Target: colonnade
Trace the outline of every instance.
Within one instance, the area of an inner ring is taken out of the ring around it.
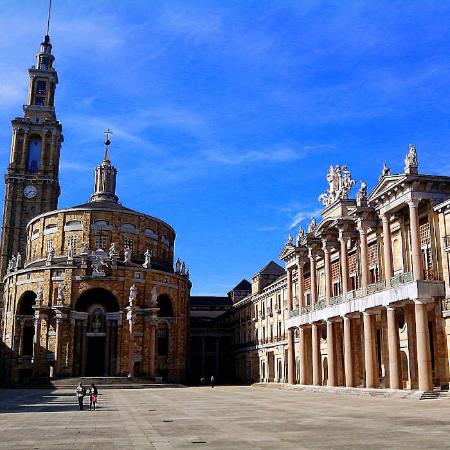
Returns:
[[[308,374],[312,370],[311,383],[318,386],[322,382],[320,340],[321,328],[326,326],[327,339],[328,386],[337,386],[336,323],[343,323],[342,343],[345,386],[354,387],[359,383],[354,373],[355,349],[362,340],[352,339],[354,321],[359,319],[363,332],[363,345],[365,386],[369,388],[377,388],[379,383],[376,348],[375,315],[380,313],[381,307],[368,308],[355,313],[337,316],[335,311],[330,308],[330,317],[323,321],[308,323],[299,327],[299,355],[300,367],[299,380],[301,384],[307,384]],[[317,279],[316,270],[319,253],[323,257],[325,277],[325,302],[329,307],[332,296],[331,253],[333,248],[338,248],[341,277],[341,292],[345,302],[349,288],[348,243],[352,233],[342,226],[338,231],[337,242],[332,242],[333,235],[324,231],[321,237],[322,247],[318,248],[318,237],[312,242],[307,241],[306,246],[299,251],[295,263],[287,266],[287,306],[289,311],[293,311],[293,288],[292,278],[294,267],[297,271],[298,281],[299,313],[302,314],[305,306],[304,271],[305,264],[309,262],[311,287],[311,310],[317,302]],[[422,300],[412,298],[407,301],[414,306],[415,351],[417,355],[417,376],[419,390],[428,391],[433,389],[431,362],[430,336],[429,332],[427,304],[434,302],[433,298]],[[396,309],[405,303],[390,303],[386,309],[386,330],[388,353],[389,388],[397,389],[401,388],[400,340]],[[408,203],[410,220],[411,256],[414,282],[423,280],[423,265],[419,231],[418,200],[412,200]],[[356,229],[358,234],[361,297],[366,295],[369,282],[368,241],[368,222],[358,217]],[[381,215],[383,231],[383,270],[385,286],[389,290],[393,271],[393,256],[389,214]],[[295,326],[288,329],[288,383],[295,384]],[[311,358],[306,357],[310,352]]]

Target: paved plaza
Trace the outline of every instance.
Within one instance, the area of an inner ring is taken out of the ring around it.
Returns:
[[[214,389],[205,387],[134,390],[127,389],[105,390],[100,395],[98,412],[78,411],[73,390],[1,390],[0,427],[1,433],[0,448],[46,449],[51,448],[78,449],[144,448],[285,449],[313,448],[317,449],[334,448],[449,448],[450,423],[449,418],[450,400],[436,400],[422,401],[407,399],[370,398],[351,395],[291,391],[265,388],[220,386]]]

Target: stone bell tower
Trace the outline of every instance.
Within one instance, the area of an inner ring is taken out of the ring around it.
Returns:
[[[5,192],[0,253],[0,274],[2,278],[7,270],[8,260],[19,252],[24,256],[26,248],[26,226],[29,220],[42,213],[56,209],[60,192],[58,175],[61,143],[63,141],[62,128],[56,117],[54,103],[56,85],[58,81],[57,73],[53,66],[54,58],[48,30],[36,56],[36,64],[29,69],[29,84],[27,104],[23,106],[24,116],[12,119],[12,139],[9,164],[5,178],[6,187]]]

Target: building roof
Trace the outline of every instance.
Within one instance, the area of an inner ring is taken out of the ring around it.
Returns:
[[[231,292],[234,291],[251,291],[252,286],[250,282],[248,280],[244,279],[243,278],[232,290],[231,288]]]
[[[190,296],[190,303],[191,307],[202,307],[215,306],[213,307],[222,306],[232,306],[232,301],[229,297],[215,296]]]
[[[276,263],[272,260],[270,262],[254,275],[254,276],[261,275],[276,275],[280,276],[285,274],[285,269],[278,264]]]

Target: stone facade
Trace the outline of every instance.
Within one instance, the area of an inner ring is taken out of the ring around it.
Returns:
[[[120,204],[115,191],[117,170],[110,161],[109,152],[111,131],[107,131],[104,158],[95,170],[94,191],[89,202],[72,208],[56,210],[59,188],[57,180],[59,158],[60,127],[54,120],[53,98],[56,73],[51,66],[52,60],[50,40],[47,35],[38,55],[38,68],[31,69],[29,104],[25,108],[27,126],[41,127],[44,122],[46,131],[55,126],[55,134],[46,139],[46,134],[32,152],[25,144],[19,148],[15,129],[11,154],[11,160],[6,179],[7,188],[2,239],[2,260],[5,273],[2,318],[2,367],[4,379],[11,383],[21,383],[31,379],[70,376],[144,376],[171,382],[184,382],[186,375],[190,282],[185,263],[177,260],[174,267],[175,230],[162,220],[129,209]],[[48,195],[32,184],[42,175],[49,181],[52,174],[55,189]],[[24,191],[12,189],[20,170],[24,171],[21,181],[28,186]],[[17,155],[27,155],[22,158],[19,166]],[[47,85],[35,84],[46,79]],[[28,164],[32,156],[34,164]]]
[[[405,172],[393,175],[385,165],[376,188],[368,195],[364,180],[354,199],[349,196],[354,183],[346,166],[330,167],[327,178],[330,187],[319,198],[325,205],[319,224],[314,218],[306,231],[300,228],[296,240],[290,236],[280,255],[287,272],[268,286],[258,289],[235,305],[227,320],[235,326],[234,343],[237,379],[251,381],[270,381],[320,385],[382,387],[430,390],[435,386],[448,386],[450,364],[448,310],[449,283],[450,177],[419,175],[416,149],[411,145],[405,159]]]

